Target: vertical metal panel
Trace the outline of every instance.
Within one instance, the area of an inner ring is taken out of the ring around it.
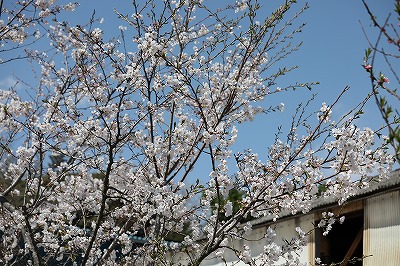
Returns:
[[[302,216],[300,219],[301,222],[300,225],[301,228],[304,232],[309,233],[307,245],[308,246],[304,247],[303,251],[300,255],[300,258],[299,258],[302,263],[307,263],[307,265],[313,265],[315,261],[315,231],[314,229],[315,217],[314,213],[313,213]]]
[[[396,266],[400,265],[400,191],[395,191],[380,195],[365,200],[364,221],[363,248],[363,256],[371,256],[364,259],[363,265],[370,266],[382,265],[391,266]]]

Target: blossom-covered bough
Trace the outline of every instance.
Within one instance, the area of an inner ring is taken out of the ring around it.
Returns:
[[[14,88],[0,91],[0,159],[4,170],[1,174],[0,259],[2,264],[25,264],[42,265],[74,262],[79,265],[166,265],[176,263],[178,258],[184,258],[186,264],[198,265],[207,257],[223,257],[225,249],[234,249],[228,243],[234,239],[245,238],[251,231],[249,220],[268,215],[279,218],[283,210],[307,212],[318,194],[318,186],[326,181],[326,188],[321,197],[334,197],[341,203],[360,189],[364,188],[375,174],[379,179],[388,175],[393,160],[384,147],[374,144],[375,132],[370,129],[360,129],[352,124],[358,109],[336,122],[331,121],[332,109],[336,102],[324,104],[318,112],[308,115],[306,107],[299,107],[287,137],[279,136],[268,152],[268,160],[262,161],[250,149],[234,155],[231,147],[238,135],[237,124],[250,121],[259,113],[283,109],[282,103],[262,109],[269,95],[293,89],[310,88],[314,83],[297,83],[274,91],[279,78],[297,67],[281,67],[280,61],[299,48],[289,42],[304,27],[293,28],[294,21],[306,7],[294,13],[291,8],[296,1],[285,1],[267,16],[259,1],[241,1],[221,9],[211,8],[206,1],[133,1],[129,9],[114,11],[120,20],[119,34],[106,41],[106,28],[102,29],[102,20],[94,17],[86,25],[72,25],[62,20],[63,12],[73,11],[78,4],[67,4],[38,0],[14,3],[13,10],[3,7],[0,28],[1,57],[9,58],[10,50],[21,52],[13,59],[28,57],[30,62],[39,66],[38,80],[23,92]],[[275,243],[273,229],[267,230],[265,252],[256,259],[261,263],[272,265],[280,259],[296,264],[294,252],[304,246],[306,234],[298,227],[298,239],[281,246]],[[248,246],[234,251],[239,259],[250,264],[255,263]],[[210,176],[197,176],[195,169],[197,164],[209,165]],[[242,198],[233,202],[228,198],[230,191],[236,191]],[[45,50],[35,46],[34,38],[49,45]],[[22,55],[22,44],[32,44],[25,47],[26,54]],[[138,237],[144,241],[139,244],[133,240]]]

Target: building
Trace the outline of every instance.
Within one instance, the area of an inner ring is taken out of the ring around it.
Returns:
[[[349,199],[346,204],[340,206],[333,200],[317,201],[312,209],[308,214],[289,215],[273,223],[269,218],[263,218],[252,221],[253,229],[252,233],[249,237],[252,241],[238,240],[231,244],[238,249],[245,244],[249,246],[254,257],[262,253],[265,245],[260,239],[264,236],[269,226],[274,228],[279,239],[290,239],[295,233],[294,228],[300,226],[304,232],[312,231],[308,237],[307,244],[298,256],[301,262],[307,265],[315,265],[315,257],[321,258],[322,263],[340,265],[354,265],[375,266],[379,265],[400,266],[400,168],[391,174],[391,178],[380,182],[372,183],[368,189],[363,190],[355,196]],[[313,230],[315,225],[321,220],[322,213],[328,211],[346,216],[343,225],[335,224],[329,234],[324,236],[321,229]],[[246,265],[241,262],[237,263],[237,257],[228,251],[224,256],[226,263],[214,258],[204,261],[203,265]],[[357,260],[349,261],[353,258],[358,258]]]

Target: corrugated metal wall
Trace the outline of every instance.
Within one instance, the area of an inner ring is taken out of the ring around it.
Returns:
[[[364,219],[363,248],[363,252],[364,256],[373,255],[364,259],[363,265],[368,266],[375,266],[379,265],[392,266],[400,266],[400,191],[396,191],[376,196],[365,200]]]
[[[305,232],[312,231],[308,238],[308,243],[298,255],[301,262],[310,265],[310,262],[314,262],[315,254],[314,232],[313,230],[314,214],[312,213],[298,217],[292,218],[274,223],[276,224],[269,225],[274,228],[277,236],[276,241],[279,245],[283,244],[282,237],[289,240],[294,236],[296,236],[295,227],[300,227]],[[252,256],[256,258],[256,265],[261,265],[257,258],[263,251],[266,243],[263,237],[267,231],[267,226],[263,226],[254,229],[251,235],[246,237],[253,240],[262,239],[258,241],[251,241],[237,240],[229,244],[238,249],[242,249],[244,244],[248,245],[250,247]],[[226,250],[223,258],[227,261],[227,265],[219,259],[213,259],[212,256],[201,263],[202,266],[221,266],[226,265],[243,266],[247,264],[238,261],[237,257],[231,250]],[[278,264],[286,262],[282,259]]]

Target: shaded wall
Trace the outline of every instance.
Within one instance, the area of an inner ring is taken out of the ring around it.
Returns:
[[[267,231],[268,226],[270,226],[275,229],[277,235],[276,242],[279,244],[283,244],[283,239],[290,239],[298,234],[295,231],[295,227],[300,227],[305,232],[312,231],[314,219],[314,214],[310,213],[299,217],[291,218],[268,225],[264,225],[253,229],[252,234],[247,238],[251,241],[237,240],[229,244],[232,246],[241,250],[245,244],[249,246],[251,250],[252,257],[256,258],[263,252],[266,242],[263,237]],[[231,251],[227,250],[224,254],[224,258],[227,262],[226,264],[220,259],[214,257],[216,256],[211,256],[200,265],[204,266],[213,265],[211,266],[233,265],[237,266],[246,264],[238,261],[237,256]],[[314,230],[309,235],[307,244],[299,255],[299,258],[302,263],[309,263],[314,261],[315,255]],[[257,261],[255,261],[257,265],[261,264]],[[284,263],[284,259],[279,262]]]

